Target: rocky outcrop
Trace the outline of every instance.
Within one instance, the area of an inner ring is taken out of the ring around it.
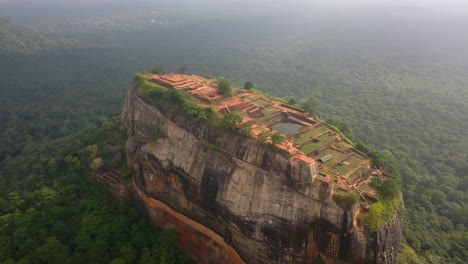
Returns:
[[[129,131],[126,145],[127,161],[134,171],[134,195],[153,222],[161,227],[175,227],[179,234],[182,246],[200,263],[395,263],[402,229],[402,207],[396,217],[384,225],[379,232],[372,234],[357,224],[356,218],[358,207],[342,209],[332,198],[333,183],[327,183],[314,178],[318,173],[316,165],[288,159],[282,152],[235,133],[212,128],[200,120],[186,117],[182,112],[172,105],[148,102],[138,96],[137,87],[133,86],[129,89],[121,119]]]

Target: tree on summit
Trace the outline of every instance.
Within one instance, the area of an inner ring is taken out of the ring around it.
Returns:
[[[186,66],[181,66],[179,69],[179,73],[182,74],[187,74],[188,70],[188,67]]]
[[[309,99],[301,104],[301,105],[305,111],[306,110],[311,116],[315,118],[319,118],[320,116],[319,112],[318,111],[318,101],[315,100],[311,98],[309,98]]]
[[[151,73],[156,74],[163,74],[164,72],[163,68],[161,66],[157,66],[151,69]]]
[[[251,89],[255,86],[254,85],[251,81],[246,81],[244,85],[244,89],[250,90]]]
[[[221,94],[231,94],[232,92],[231,85],[230,81],[226,78],[222,77],[219,77],[218,80],[218,86],[217,91]]]

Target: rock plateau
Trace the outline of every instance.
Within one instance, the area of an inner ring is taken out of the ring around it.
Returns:
[[[121,119],[128,130],[128,140],[126,144],[127,161],[134,171],[132,191],[139,205],[156,225],[177,230],[181,246],[199,263],[369,263],[388,264],[395,263],[400,243],[403,221],[404,205],[400,205],[399,212],[376,232],[371,232],[356,221],[362,209],[357,205],[344,208],[336,203],[332,196],[337,183],[333,181],[327,182],[315,179],[319,172],[318,162],[307,163],[289,158],[280,151],[233,131],[227,131],[211,127],[200,119],[187,117],[181,109],[172,105],[149,101],[139,95],[138,86],[134,83],[128,90]],[[159,136],[155,139],[149,139],[156,130]]]

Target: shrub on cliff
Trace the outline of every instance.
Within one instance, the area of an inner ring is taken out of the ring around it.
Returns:
[[[261,131],[257,136],[257,140],[262,143],[267,143],[269,138],[270,138],[271,134],[271,132],[269,131]]]
[[[242,135],[246,137],[252,138],[253,137],[252,126],[251,124],[247,124],[246,126],[242,128],[240,132],[241,134]]]
[[[239,115],[231,113],[227,113],[229,114],[225,114],[221,120],[221,127],[232,131],[236,129],[238,125],[242,123],[243,118]]]
[[[360,198],[360,195],[355,191],[349,192],[337,191],[334,195],[333,193],[333,198],[340,206],[344,207],[348,207],[353,205],[359,202]]]
[[[198,117],[204,120],[206,120],[208,125],[212,126],[216,126],[216,124],[218,124],[220,119],[216,112],[211,108],[209,107],[205,108],[204,107],[203,111],[200,111],[198,115]]]
[[[283,143],[286,139],[286,137],[280,133],[278,132],[276,132],[272,134],[270,138],[271,138],[272,144],[276,145],[277,144]]]
[[[278,132],[273,133],[272,131],[261,131],[257,136],[257,140],[262,143],[267,144],[274,146],[277,144],[283,143],[286,139],[286,137],[280,133]]]
[[[182,107],[185,114],[186,114],[191,117],[196,117],[198,116],[200,112],[202,112],[205,108],[198,105],[198,104],[189,101],[185,101],[187,102],[184,102]]]
[[[392,179],[390,179],[383,181],[383,182],[377,189],[380,196],[384,199],[393,199],[397,198],[400,194],[400,188],[396,181]]]

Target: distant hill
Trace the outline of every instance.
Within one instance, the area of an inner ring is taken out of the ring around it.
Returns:
[[[0,18],[0,54],[11,53],[25,53],[27,54],[56,48],[77,47],[83,47],[90,46],[91,44],[76,40],[46,35],[36,32],[26,27],[13,24],[6,19]]]

